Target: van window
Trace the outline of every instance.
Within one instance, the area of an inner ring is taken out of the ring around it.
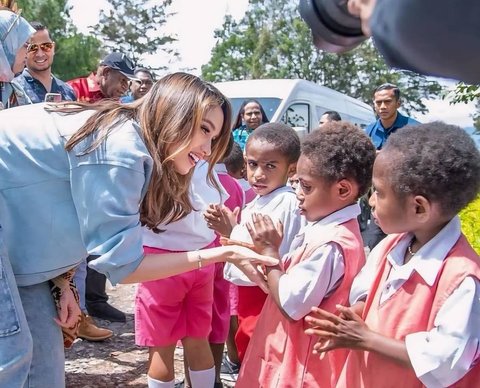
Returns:
[[[297,103],[289,106],[284,114],[281,119],[282,122],[292,127],[304,127],[308,129],[310,128],[310,109],[308,104],[302,103]]]
[[[240,107],[245,100],[254,99],[258,101],[262,106],[266,114],[269,122],[271,120],[282,100],[278,98],[255,98],[244,97],[240,98],[229,98],[232,106],[232,119],[235,120],[239,111]]]

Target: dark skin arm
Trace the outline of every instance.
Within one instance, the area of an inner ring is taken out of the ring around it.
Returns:
[[[318,354],[340,348],[345,348],[361,350],[378,353],[405,367],[412,368],[406,347],[405,342],[393,339],[382,335],[369,329],[367,325],[353,309],[341,305],[337,305],[340,316],[333,314],[321,309],[314,307],[311,314],[304,319],[310,327],[304,332],[308,335],[320,336],[318,343],[314,345],[314,352]],[[361,308],[358,302],[354,307],[357,311]]]
[[[279,248],[283,238],[283,225],[280,223],[275,226],[269,215],[253,214],[251,223],[247,223],[247,228],[251,236],[256,252],[269,252],[268,255],[280,259]],[[264,269],[266,276],[269,292],[275,303],[281,312],[287,319],[292,320],[290,316],[284,311],[281,305],[279,293],[279,283],[280,279],[285,273],[284,269],[280,262],[278,264],[272,267],[268,267]]]

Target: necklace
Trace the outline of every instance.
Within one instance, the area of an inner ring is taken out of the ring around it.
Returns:
[[[407,248],[408,252],[411,256],[415,255],[418,251],[414,251],[413,252],[412,247],[416,240],[417,239],[413,238]]]

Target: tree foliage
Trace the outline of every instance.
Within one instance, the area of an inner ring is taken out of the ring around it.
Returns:
[[[55,75],[64,80],[68,80],[80,76],[86,75],[94,69],[98,64],[101,55],[100,46],[100,42],[94,36],[88,36],[78,32],[77,28],[73,24],[69,13],[71,8],[68,4],[68,0],[18,0],[17,3],[22,10],[22,15],[29,21],[38,21],[45,25],[48,29],[51,37],[56,43],[55,56],[52,68]]]
[[[158,32],[172,14],[168,12],[168,8],[171,4],[172,0],[165,0],[161,2],[138,0],[107,0],[110,5],[109,10],[102,10],[100,13],[99,23],[94,27],[94,30],[109,51],[121,51],[128,55],[137,65],[144,54],[156,54],[159,50],[173,57],[177,57],[179,53],[172,49],[170,44],[176,40],[174,36],[166,34],[159,36]]]
[[[432,98],[438,96],[442,89],[438,83],[416,73],[391,70],[378,53],[371,41],[366,42],[356,49],[343,55],[331,54],[315,50],[313,45],[310,30],[300,17],[296,8],[298,1],[292,0],[250,0],[249,8],[243,18],[237,22],[230,16],[226,15],[222,28],[215,31],[216,44],[213,49],[210,61],[202,67],[202,74],[205,79],[215,82],[231,80],[269,78],[298,78],[312,81],[370,103],[375,87],[385,82],[396,83],[403,93],[403,107],[408,113],[413,112],[426,113],[427,109],[421,99]]]
[[[473,101],[477,102],[475,104],[476,111],[472,116],[473,120],[477,133],[480,133],[480,85],[471,85],[462,82],[458,83],[453,91],[447,95],[447,98],[450,98],[450,104],[464,103],[468,103]]]

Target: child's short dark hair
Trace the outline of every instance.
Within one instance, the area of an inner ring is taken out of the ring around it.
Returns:
[[[376,154],[376,150],[369,137],[359,128],[345,121],[332,122],[327,122],[324,126],[308,135],[305,139],[302,145],[302,155],[309,159],[312,163],[314,167],[314,174],[332,183],[340,180],[346,178],[354,180],[358,185],[358,198],[366,193],[371,185],[373,166]]]
[[[239,144],[235,142],[233,142],[231,150],[229,154],[223,159],[223,163],[224,163],[228,172],[236,173],[242,170],[245,166],[245,162],[243,152]]]
[[[293,163],[297,162],[300,155],[300,140],[298,135],[294,129],[287,125],[282,123],[268,123],[260,125],[257,129],[256,128],[249,137],[247,141],[246,148],[248,148],[248,144],[253,140],[258,140],[267,142],[273,145],[278,151],[280,153],[288,159],[289,163]]]
[[[432,201],[439,203],[444,213],[449,216],[455,215],[478,195],[480,188],[480,153],[473,140],[464,130],[457,126],[449,125],[442,122],[434,122],[415,126],[406,126],[390,136],[382,152],[390,154],[392,167],[390,177],[393,190],[402,196],[410,194],[423,196]]]

